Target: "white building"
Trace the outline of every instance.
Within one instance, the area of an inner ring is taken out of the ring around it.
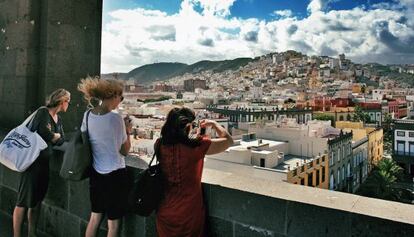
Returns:
[[[330,58],[329,61],[329,65],[330,69],[338,68],[339,66],[339,59],[334,58]]]
[[[288,144],[285,142],[276,141],[260,139],[256,139],[255,134],[244,134],[241,140],[235,140],[234,145],[227,149],[225,152],[213,155],[207,155],[206,157],[210,159],[222,160],[229,162],[261,167],[268,168],[273,168],[284,161],[284,155],[288,150]]]

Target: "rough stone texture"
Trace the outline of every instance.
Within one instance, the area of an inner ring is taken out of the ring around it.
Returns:
[[[0,165],[0,185],[3,185],[3,175],[4,171],[2,170],[7,169],[6,167],[1,164]],[[1,140],[4,138],[0,137],[0,141]]]
[[[351,214],[335,210],[322,207],[294,202],[289,202],[287,210],[287,236],[313,236],[317,237],[322,236],[332,236],[334,235],[339,237],[344,236],[349,236],[349,232],[351,228],[350,217]]]
[[[408,217],[404,218],[399,216],[387,219],[359,214],[357,212],[368,208],[375,209],[376,205],[383,211],[387,203],[397,210],[401,208],[410,210],[413,206],[360,197],[361,200],[366,200],[352,209],[342,209],[349,204],[345,201],[337,202],[335,206],[327,207],[313,204],[314,196],[310,196],[313,190],[311,189],[303,193],[308,201],[286,200],[278,198],[234,189],[228,186],[224,187],[218,185],[219,180],[215,180],[215,184],[204,183],[203,187],[209,212],[208,227],[212,236],[271,236],[275,237],[300,236],[414,236],[414,224],[407,224],[400,220],[410,220],[411,212],[407,212]],[[90,212],[89,201],[88,180],[80,182],[67,182],[57,178],[57,174],[52,171],[53,180],[49,189],[48,198],[43,202],[39,226],[40,231],[53,237],[68,236],[75,237],[84,236]],[[123,220],[121,231],[121,237],[138,236],[156,236],[155,215],[145,218],[129,214]],[[0,186],[0,212],[11,218],[16,199],[16,192],[3,184],[9,184],[19,174],[10,172],[3,177],[3,182]],[[348,195],[330,191],[328,196],[324,196],[320,189],[316,191],[320,199],[332,200],[332,195],[336,196],[336,200],[344,199]],[[104,219],[99,232],[99,236],[106,236],[107,228],[106,219]],[[129,166],[128,170],[131,181],[139,170]],[[66,197],[58,195],[62,187],[67,188]],[[288,189],[304,190],[298,186],[290,185]],[[61,205],[66,198],[68,205]],[[252,178],[251,182],[259,181]],[[262,187],[268,189],[273,187]],[[366,203],[361,208],[362,203]],[[376,210],[371,210],[372,214]]]
[[[67,210],[68,208],[68,193],[69,189],[68,184],[69,181],[67,181],[60,177],[58,173],[52,171],[51,173],[50,171],[49,186],[48,191],[46,196],[44,202],[45,203],[51,206],[54,206],[63,209]]]
[[[88,222],[83,220],[81,220],[80,226],[80,230],[81,236],[85,236],[86,229]],[[107,235],[107,231],[105,229],[101,228],[100,228],[98,232],[97,237],[106,237]]]
[[[20,179],[20,173],[16,172],[11,170],[6,167],[3,167],[3,185],[8,188],[17,192]]]
[[[209,212],[211,216],[222,217],[226,220],[231,220],[248,225],[255,226],[259,228],[272,231],[283,234],[285,233],[286,207],[286,201],[257,195],[250,193],[234,190],[212,185],[211,187],[209,205]],[[264,213],[266,213],[266,218],[262,218]]]
[[[83,180],[85,181],[77,182],[69,182],[69,208],[68,206],[69,212],[70,212],[76,215],[85,220],[89,220],[91,207],[90,209],[89,188],[89,180]]]
[[[17,194],[15,191],[8,188],[4,186],[2,186],[2,188],[0,190],[1,201],[0,206],[0,210],[7,214],[11,216],[13,212],[16,202],[17,198]]]
[[[155,216],[154,214],[147,218],[145,218],[145,236],[157,236],[156,225],[156,221]]]
[[[123,220],[122,227],[122,232],[121,230],[122,236],[124,236],[145,237],[145,218],[135,215],[127,214]]]
[[[0,114],[4,114],[0,119],[1,127],[11,128],[20,123],[33,110],[43,104],[46,95],[58,88],[65,88],[72,92],[72,99],[74,106],[69,109],[67,113],[62,115],[66,132],[78,129],[85,106],[80,93],[75,90],[79,79],[88,75],[100,75],[100,60],[102,0],[46,0],[42,1],[28,0],[2,0],[0,4],[0,61]]]
[[[209,234],[209,236],[220,237],[224,237],[233,236],[234,232],[233,223],[222,219],[211,216],[208,218],[206,227]]]
[[[273,237],[275,236],[273,232],[266,230],[265,230],[251,226],[241,225],[236,223],[235,226],[235,235],[233,236],[242,237]]]
[[[367,216],[354,214],[351,218],[352,231],[350,236],[389,236],[410,237],[414,236],[414,226],[402,223],[392,222],[380,219]],[[414,212],[412,216],[414,219]]]
[[[43,11],[47,12],[47,18],[43,20],[43,26],[41,34],[41,49],[43,58],[39,75],[40,80],[39,87],[40,94],[46,95],[55,89],[61,87],[68,89],[72,94],[72,98],[73,106],[62,117],[66,131],[73,131],[79,128],[85,106],[82,100],[82,96],[76,89],[78,81],[88,75],[99,75],[100,66],[101,25],[102,5],[102,1],[91,0],[81,1],[49,0],[47,6]]]
[[[66,236],[75,237],[79,237],[84,236],[84,232],[82,232],[81,225],[82,220],[78,217],[62,209],[47,205],[48,204],[43,204],[42,206],[40,219],[39,220],[39,229],[44,232],[52,236],[57,237],[68,237]]]
[[[39,6],[39,1],[25,0],[5,0],[0,3],[0,9],[3,9],[0,13],[0,66],[1,89],[0,98],[0,113],[4,115],[0,119],[1,126],[10,127],[15,126],[21,122],[36,105],[37,97],[36,89],[39,61],[38,53],[40,39],[39,36],[40,28],[39,19],[40,15]],[[18,93],[18,97],[14,96]]]

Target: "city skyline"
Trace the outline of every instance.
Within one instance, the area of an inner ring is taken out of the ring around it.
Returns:
[[[332,0],[292,1],[231,0],[219,1],[211,0],[157,1],[139,0],[120,1],[108,0],[104,2],[102,37],[102,73],[127,72],[139,66],[156,62],[180,62],[189,64],[203,60],[219,60],[258,56],[273,52],[295,50],[308,55],[320,55],[337,57],[338,54],[345,53],[347,57],[358,63],[376,62],[386,64],[414,63],[414,20],[408,16],[414,13],[414,0],[388,1],[378,1],[360,0],[356,1]]]

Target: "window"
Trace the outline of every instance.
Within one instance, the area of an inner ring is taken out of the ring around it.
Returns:
[[[316,172],[316,186],[320,185],[319,184],[320,176],[320,171],[319,168]]]
[[[351,175],[351,167],[349,166],[351,166],[350,163],[351,162],[348,162],[347,169],[347,177],[350,177]]]
[[[403,141],[397,141],[397,154],[400,155],[404,155],[405,151],[405,142]]]
[[[334,189],[335,182],[334,181],[334,176],[332,173],[330,176],[329,189],[332,190]]]
[[[332,166],[334,164],[334,160],[335,154],[332,150],[331,154],[329,162],[330,162],[330,166]]]
[[[337,173],[337,180],[338,186],[341,180],[340,177],[340,168],[338,168]]]
[[[307,186],[308,186],[312,187],[313,185],[313,172],[311,172],[308,176],[308,182]]]
[[[341,148],[338,148],[337,154],[338,152],[338,156],[337,159],[338,157],[337,161],[340,162],[341,158]]]
[[[325,171],[325,166],[323,166],[322,169],[322,182],[325,182],[325,175],[326,169]]]
[[[357,167],[356,166],[357,155],[355,154],[353,158],[353,167]]]
[[[405,137],[405,132],[403,131],[397,131],[397,136],[404,137]]]
[[[414,137],[414,132],[409,132],[409,137]]]
[[[345,179],[345,166],[342,166],[342,181],[346,180]]]
[[[409,154],[410,156],[414,156],[414,142],[409,142]]]

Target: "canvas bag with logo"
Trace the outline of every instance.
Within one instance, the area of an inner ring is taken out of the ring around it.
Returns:
[[[22,172],[26,170],[38,157],[40,152],[46,148],[47,148],[47,144],[36,131],[31,131],[32,122],[38,110],[37,110],[28,117],[22,124],[15,128],[10,131],[0,144],[0,163],[12,170]]]

